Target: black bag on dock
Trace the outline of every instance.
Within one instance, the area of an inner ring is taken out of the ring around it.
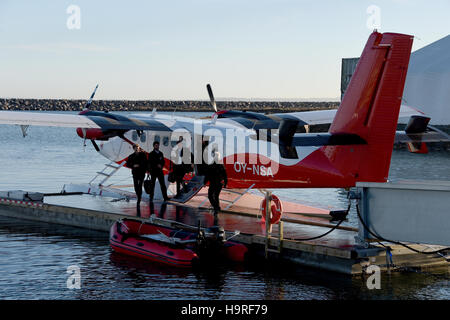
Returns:
[[[149,180],[149,176],[145,181],[144,179],[143,187],[144,185],[144,189],[147,194],[150,194],[151,190],[152,183],[150,179]]]

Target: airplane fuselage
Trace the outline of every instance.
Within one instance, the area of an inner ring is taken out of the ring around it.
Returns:
[[[354,178],[350,175],[343,175],[331,165],[327,166],[327,160],[322,151],[333,146],[296,146],[285,155],[278,140],[277,130],[260,132],[243,127],[229,119],[206,120],[162,115],[157,115],[153,117],[171,127],[172,132],[164,131],[142,131],[130,130],[124,134],[125,139],[114,137],[99,143],[99,153],[117,163],[122,163],[133,151],[130,142],[139,144],[146,152],[151,152],[154,140],[160,142],[160,150],[164,153],[166,161],[165,169],[169,170],[171,161],[173,161],[173,149],[177,143],[179,136],[183,135],[185,142],[184,146],[187,153],[191,153],[191,157],[184,158],[184,163],[192,162],[195,166],[213,160],[209,157],[212,151],[219,151],[228,176],[228,188],[247,188],[251,186],[255,188],[293,188],[316,187],[349,186],[354,185]],[[132,115],[136,118],[152,117],[152,114]],[[202,141],[209,142],[205,150],[202,146]],[[320,162],[314,161],[318,157],[323,158]]]

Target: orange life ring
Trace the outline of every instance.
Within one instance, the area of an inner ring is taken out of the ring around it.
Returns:
[[[278,196],[273,195],[272,196],[271,215],[270,224],[276,224],[280,221],[283,209],[281,200],[277,197]],[[266,198],[264,198],[261,203],[262,216],[262,220],[265,221],[266,215]]]

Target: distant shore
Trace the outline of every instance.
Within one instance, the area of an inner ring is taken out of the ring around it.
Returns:
[[[134,101],[132,100],[93,100],[91,107],[92,110],[103,111],[151,111],[154,107],[159,111],[180,111],[189,112],[212,111],[209,101],[193,101],[189,100],[185,101],[143,100]],[[287,102],[265,101],[217,101],[217,105],[218,109],[231,110],[242,110],[260,112],[283,112],[306,111],[335,109],[339,106],[339,102]],[[52,99],[0,99],[0,110],[5,110],[18,111],[22,110],[47,111],[81,111],[86,104],[86,100]]]

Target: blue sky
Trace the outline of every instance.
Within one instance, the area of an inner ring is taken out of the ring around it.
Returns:
[[[370,32],[366,22],[373,16],[366,11],[369,6],[376,5],[380,10],[380,32],[399,32],[415,35],[414,51],[450,34],[450,0],[390,0],[376,1],[354,0],[339,1],[325,0],[230,0],[114,1],[92,0],[50,1],[0,0],[0,97],[41,98],[88,98],[96,83],[100,84],[96,99],[207,99],[206,84],[211,83],[216,97],[264,98],[269,99],[320,98],[339,97],[341,58],[359,56]],[[68,30],[66,23],[70,15],[66,11],[71,4],[80,7],[80,29]]]

